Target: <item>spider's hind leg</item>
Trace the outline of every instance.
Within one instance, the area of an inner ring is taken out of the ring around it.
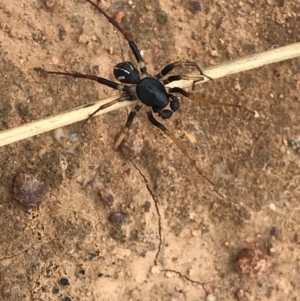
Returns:
[[[133,100],[131,99],[130,98],[131,94],[130,93],[130,86],[128,86],[114,82],[105,78],[99,77],[95,75],[76,73],[67,72],[53,71],[48,71],[42,68],[38,67],[33,69],[41,74],[41,75],[52,74],[67,76],[69,76],[75,78],[80,78],[90,80],[92,80],[109,87],[115,90],[117,90],[123,93],[119,98],[112,101],[103,105],[102,105],[90,115],[89,116],[86,120],[84,124],[85,125],[89,120],[91,118],[97,113],[102,110],[109,107],[118,102],[121,102],[127,100]]]
[[[188,92],[179,87],[175,87],[173,88],[169,88],[169,92],[174,93],[178,93],[188,98],[193,101],[198,102],[205,104],[211,105],[224,106],[235,107],[239,109],[243,109],[247,111],[253,115],[255,115],[255,112],[241,105],[237,104],[228,103],[220,102],[203,98],[193,93]]]

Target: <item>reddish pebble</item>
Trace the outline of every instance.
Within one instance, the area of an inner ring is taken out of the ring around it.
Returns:
[[[272,262],[271,258],[267,255],[262,252],[258,247],[254,246],[252,247],[244,248],[239,252],[237,260],[235,264],[237,270],[241,273],[249,276],[253,276],[266,271],[270,266]]]
[[[105,190],[101,190],[97,193],[101,196],[102,202],[105,204],[103,205],[109,206],[109,207],[113,205],[114,201],[114,198],[112,194],[108,191],[104,189]]]
[[[32,208],[36,206],[39,200],[39,199],[43,194],[45,190],[46,186],[46,184],[38,180],[33,176],[29,174],[24,173],[20,173],[15,177],[14,184],[14,196],[17,201],[21,204],[27,208]]]
[[[48,8],[46,9],[53,10],[56,5],[56,0],[45,0],[45,6]]]
[[[241,289],[240,289],[236,292],[235,296],[236,295],[238,301],[247,301],[247,298],[245,294],[245,291]]]
[[[125,12],[121,11],[117,13],[115,17],[115,20],[119,23],[121,23],[122,20],[125,15],[126,15]]]
[[[144,145],[144,140],[141,134],[137,131],[131,130],[129,135],[125,138],[121,145],[121,149],[123,154],[127,159],[131,159],[138,155],[141,151]]]
[[[94,65],[92,68],[92,73],[97,76],[100,76],[100,70],[99,65]]]

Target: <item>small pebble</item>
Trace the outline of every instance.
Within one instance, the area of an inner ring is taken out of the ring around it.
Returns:
[[[73,300],[69,297],[67,296],[63,298],[63,301],[71,301]]]
[[[162,270],[161,266],[156,265],[151,268],[151,273],[155,275],[160,274],[161,270]]]
[[[120,11],[116,14],[115,19],[117,22],[117,23],[121,23],[121,22],[125,15],[126,15],[124,11]]]
[[[241,87],[239,83],[236,83],[234,87],[236,89],[234,90],[241,91]]]
[[[16,231],[20,231],[23,230],[24,227],[23,226],[21,222],[19,221],[18,221],[14,223],[14,228]]]
[[[260,279],[257,283],[257,284],[259,287],[263,287],[264,285],[267,281],[265,278]]]
[[[201,11],[201,6],[199,2],[197,1],[190,1],[189,4],[189,9],[192,14],[196,14],[197,12]]]
[[[166,277],[169,278],[173,278],[173,273],[169,271],[166,271],[165,274]]]
[[[56,0],[45,0],[45,5],[47,9],[52,11],[55,7],[56,3]]]
[[[112,47],[110,45],[107,50],[110,55],[112,55],[114,51]]]
[[[295,233],[293,237],[293,241],[298,244],[300,244],[300,235],[297,234],[299,233]]]
[[[113,196],[108,190],[104,189],[102,191],[101,189],[98,193],[100,196],[104,205],[109,207],[113,205],[114,201],[114,197]]]
[[[292,139],[287,140],[286,145],[286,146],[295,150],[299,149],[300,147],[300,136],[296,137]]]
[[[92,73],[97,76],[100,76],[100,70],[99,65],[94,65],[92,68]]]
[[[248,275],[249,276],[253,276],[261,273],[266,271],[270,266],[272,262],[271,257],[270,257],[263,253],[264,252],[257,247],[255,246],[252,247],[250,247],[242,249],[239,253],[235,265],[238,271],[242,274]]]
[[[61,27],[59,30],[59,38],[62,42],[64,40],[67,34],[67,31],[63,28]]]
[[[21,204],[27,208],[31,208],[36,207],[38,203],[40,198],[43,194],[44,193],[46,188],[46,184],[36,179],[33,175],[24,173],[20,173],[15,177],[14,184],[14,196],[17,201]]]
[[[123,154],[125,158],[130,159],[131,159],[138,155],[141,151],[144,145],[144,140],[142,136],[139,131],[131,130],[129,133],[129,134],[124,140],[121,145],[121,149]]]
[[[270,231],[270,235],[277,239],[280,238],[280,229],[276,228],[278,227],[273,226]]]
[[[88,45],[90,38],[91,37],[87,34],[83,33],[78,37],[78,42],[85,45]]]
[[[269,206],[269,207],[272,211],[276,211],[276,207],[274,203],[270,203]]]
[[[271,247],[269,251],[271,252],[269,253],[275,253],[276,251],[276,249],[272,247],[272,249]]]
[[[64,149],[66,153],[70,153],[73,154],[75,149],[78,145],[80,142],[77,132],[73,131],[66,132],[63,128],[57,128],[53,133],[53,135],[55,139]]]
[[[66,286],[70,285],[68,278],[62,277],[64,278],[61,278],[59,282],[60,282],[61,285]]]
[[[168,15],[163,11],[159,11],[156,15],[157,22],[161,25],[165,25],[168,21]]]
[[[220,57],[220,55],[216,49],[211,49],[210,51],[210,55],[213,57]]]
[[[198,230],[194,230],[190,233],[195,237],[200,237],[202,234],[202,230],[200,229]]]
[[[212,294],[208,294],[206,298],[206,301],[216,301],[216,297]]]
[[[113,225],[118,227],[122,227],[122,226],[125,222],[125,217],[123,213],[119,212],[115,212],[113,213],[109,216],[109,220]]]
[[[241,289],[239,289],[235,294],[237,298],[238,301],[246,301],[245,296],[245,291]]]
[[[43,43],[44,41],[44,39],[43,32],[39,30],[32,30],[32,38],[35,42],[39,43]]]

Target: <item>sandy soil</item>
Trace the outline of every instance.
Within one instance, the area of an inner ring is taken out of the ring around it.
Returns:
[[[226,107],[201,106],[183,98],[180,110],[164,124],[178,137],[208,177],[217,184],[215,190],[203,179],[174,145],[149,123],[144,110],[137,117],[131,134],[143,136],[144,148],[134,159],[128,159],[113,149],[114,138],[125,123],[128,110],[124,109],[95,118],[88,123],[73,154],[66,153],[51,132],[1,148],[0,217],[0,300],[46,300],[190,300],[300,300],[300,261],[299,152],[286,147],[286,141],[300,137],[300,58],[265,67],[205,84],[196,91],[203,97],[242,104],[258,112],[260,117],[255,118],[245,111]],[[92,82],[59,76],[40,77],[32,68],[39,67],[55,70],[91,73],[99,68],[99,75],[113,80],[113,65],[124,60],[135,61],[124,38],[96,11],[85,0],[18,0],[14,1],[0,0],[0,8],[1,130],[44,118],[116,93],[108,88]],[[238,1],[201,1],[200,11],[188,0],[112,1],[101,1],[101,6],[112,16],[124,11],[121,26],[131,33],[143,53],[149,70],[153,75],[169,62],[180,60],[195,60],[203,67],[299,41],[300,2],[296,0]],[[31,174],[48,185],[39,207],[28,211],[13,198],[13,180],[20,171]],[[270,266],[258,275],[250,277],[237,272],[234,262],[241,248],[258,245],[268,255]],[[123,212],[126,219],[122,228],[112,225],[108,218],[115,211]],[[111,208],[105,205],[98,193],[110,192],[115,199]],[[80,134],[82,122],[65,128]]]

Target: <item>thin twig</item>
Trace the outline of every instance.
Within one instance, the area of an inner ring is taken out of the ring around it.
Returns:
[[[10,129],[0,132],[0,146],[2,146],[53,130],[88,118],[99,106],[107,103],[119,97],[119,95],[115,95],[101,100],[87,106],[87,105],[76,108],[58,115]],[[243,58],[224,63],[220,65],[207,68],[203,70],[205,74],[214,79],[220,78],[225,76],[242,72],[270,64],[298,57],[300,57],[300,43],[296,43],[256,54]],[[109,112],[127,106],[135,104],[135,102],[127,102],[121,102],[98,112],[95,116]],[[172,83],[168,86],[172,87],[176,86],[182,88],[186,88],[191,87],[193,83],[190,81],[177,81],[176,83]],[[203,81],[196,84],[206,82]]]

